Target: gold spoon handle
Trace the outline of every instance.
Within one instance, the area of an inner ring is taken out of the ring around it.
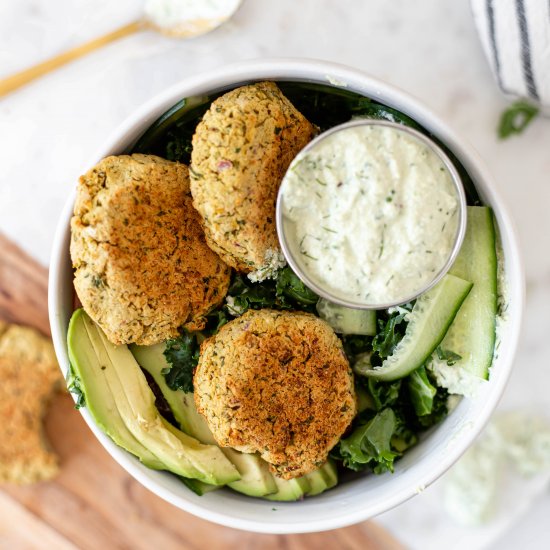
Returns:
[[[143,21],[139,20],[123,26],[113,31],[67,51],[41,63],[8,77],[0,81],[0,97],[12,92],[35,79],[40,77],[68,63],[119,39],[135,33],[143,29],[144,25]]]

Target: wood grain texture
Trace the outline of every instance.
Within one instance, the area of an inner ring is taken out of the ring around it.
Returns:
[[[54,400],[46,422],[46,429],[53,446],[61,458],[62,469],[58,479],[28,487],[0,486],[0,549],[18,550],[37,549],[72,550],[76,548],[86,550],[148,550],[152,549],[173,550],[233,549],[246,550],[303,550],[320,548],[350,550],[398,550],[404,548],[373,522],[366,522],[350,527],[323,533],[296,535],[264,535],[249,533],[215,525],[190,515],[172,506],[151,493],[135,481],[106,453],[77,412],[69,395],[63,394]],[[0,318],[13,322],[30,325],[49,335],[47,308],[47,271],[0,234]]]

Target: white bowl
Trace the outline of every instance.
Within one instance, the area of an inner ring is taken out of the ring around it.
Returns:
[[[188,490],[175,476],[146,468],[138,460],[115,445],[97,426],[85,408],[80,411],[88,425],[111,456],[139,482],[165,500],[186,511],[206,519],[231,527],[266,533],[296,533],[329,530],[365,520],[394,507],[422,491],[448,469],[468,447],[487,422],[502,394],[511,369],[519,335],[524,298],[523,272],[514,226],[493,182],[476,154],[469,145],[455,135],[436,115],[405,93],[356,70],[339,65],[311,60],[272,59],[247,61],[186,79],[147,103],[121,125],[91,160],[89,166],[82,166],[82,173],[106,156],[123,152],[163,113],[182,98],[229,89],[257,80],[296,80],[337,85],[380,101],[405,113],[420,123],[448,146],[463,164],[474,180],[481,199],[494,210],[503,247],[509,304],[507,321],[501,327],[501,346],[488,383],[474,400],[464,399],[451,414],[398,462],[394,474],[366,475],[361,479],[341,484],[324,494],[295,503],[276,503],[248,497],[226,490],[212,492],[200,497]],[[59,224],[52,253],[49,287],[49,311],[52,334],[58,360],[65,373],[69,365],[66,342],[67,327],[73,307],[72,272],[69,255],[69,223],[74,201],[74,191],[69,199]]]

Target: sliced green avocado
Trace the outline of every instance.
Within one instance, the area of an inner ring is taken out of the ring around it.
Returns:
[[[306,475],[311,487],[305,496],[313,496],[321,493],[335,486],[338,480],[337,472],[335,464],[330,459],[325,464],[318,469]]]
[[[198,480],[181,477],[180,476],[180,480],[192,491],[197,495],[202,496],[207,493],[216,490],[224,486],[217,485],[207,484]]]
[[[326,489],[330,489],[337,485],[338,481],[338,473],[336,465],[333,460],[329,459],[320,469],[327,485]]]
[[[333,461],[329,459],[325,464],[318,469],[312,472],[300,477],[288,480],[282,479],[274,476],[278,489],[277,493],[265,496],[266,499],[276,501],[295,501],[307,496],[315,496],[335,486],[338,481],[338,476],[336,467]]]
[[[160,470],[166,469],[165,465],[136,439],[128,429],[118,411],[113,394],[110,390],[101,371],[97,372],[97,356],[89,338],[84,323],[84,311],[80,308],[73,315],[70,321],[68,332],[68,353],[74,376],[76,376],[85,397],[86,407],[100,428],[105,433],[119,446],[139,458],[142,463],[150,468]]]
[[[175,391],[169,388],[162,372],[164,368],[171,368],[164,355],[165,343],[149,346],[130,346],[131,351],[138,362],[152,376],[166,400],[177,422],[186,433],[205,444],[217,444],[205,420],[197,411],[192,393],[185,393],[180,390]],[[229,487],[238,492],[251,496],[262,496],[277,492],[277,485],[266,463],[256,454],[242,453],[230,448],[220,448],[225,456],[234,464],[241,476],[240,480],[229,483]]]
[[[277,486],[277,492],[263,497],[268,500],[275,501],[294,501],[299,500],[306,496],[311,491],[311,485],[306,475],[304,476],[287,480],[273,476]]]
[[[99,327],[84,313],[77,313],[83,321],[78,325],[83,339],[87,339],[95,355],[95,360],[87,362],[88,376],[93,376],[98,382],[100,390],[96,396],[99,401],[108,390],[113,397],[120,417],[128,430],[140,444],[151,452],[172,472],[187,478],[197,479],[205,483],[214,484],[224,484],[239,479],[240,475],[231,462],[227,460],[219,448],[211,445],[203,445],[195,439],[172,427],[163,420],[155,406],[154,397],[139,366],[126,345],[116,346],[109,342]],[[75,345],[72,350],[78,355],[80,347]]]

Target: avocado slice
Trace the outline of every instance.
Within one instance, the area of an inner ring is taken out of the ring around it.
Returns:
[[[338,481],[337,469],[333,461],[329,459],[325,464],[318,469],[314,471],[297,478],[287,480],[274,476],[278,489],[277,493],[265,496],[266,499],[276,501],[293,501],[301,499],[307,496],[315,496],[335,486]]]
[[[325,480],[326,485],[326,489],[330,489],[337,485],[338,481],[338,474],[337,467],[334,461],[329,458],[326,463],[320,468],[320,470]]]
[[[101,430],[109,436],[116,444],[140,459],[143,464],[150,468],[163,471],[167,467],[151,452],[146,448],[133,436],[124,423],[118,411],[114,397],[103,377],[96,372],[97,356],[91,343],[84,325],[84,313],[81,308],[75,312],[70,321],[68,332],[68,353],[73,375],[78,379],[86,401],[86,407]]]
[[[306,475],[300,477],[287,480],[273,476],[277,486],[277,492],[263,497],[264,498],[271,501],[295,501],[303,498],[311,491],[311,485]]]
[[[152,376],[166,400],[176,420],[182,429],[191,436],[206,444],[216,445],[216,441],[205,420],[197,411],[192,393],[186,393],[180,390],[175,391],[168,387],[162,370],[170,367],[164,355],[165,343],[149,346],[140,346],[132,345],[130,349],[139,364]],[[277,492],[277,486],[273,476],[270,472],[267,463],[261,459],[259,455],[243,453],[230,448],[221,448],[222,453],[234,464],[242,478],[227,485],[237,492],[251,496],[262,496]]]
[[[197,495],[202,496],[207,493],[218,489],[224,486],[219,485],[215,485],[207,484],[199,480],[180,477],[180,480],[192,491]]]
[[[106,391],[110,391],[114,398],[119,415],[128,430],[140,444],[151,452],[172,472],[184,477],[196,479],[208,484],[219,485],[240,479],[238,471],[226,458],[216,446],[204,445],[168,424],[161,416],[155,406],[154,397],[139,366],[126,346],[115,346],[109,342],[102,331],[83,311],[80,315],[82,319],[83,338],[87,338],[96,357],[94,361],[89,361],[90,376],[95,376],[103,390],[97,397],[101,398]],[[75,347],[73,351],[78,352],[79,348]]]
[[[335,486],[338,480],[336,467],[334,463],[329,459],[325,464],[318,469],[310,473],[305,476],[308,480],[310,484],[310,488],[306,495],[307,496],[313,496],[321,493]]]

